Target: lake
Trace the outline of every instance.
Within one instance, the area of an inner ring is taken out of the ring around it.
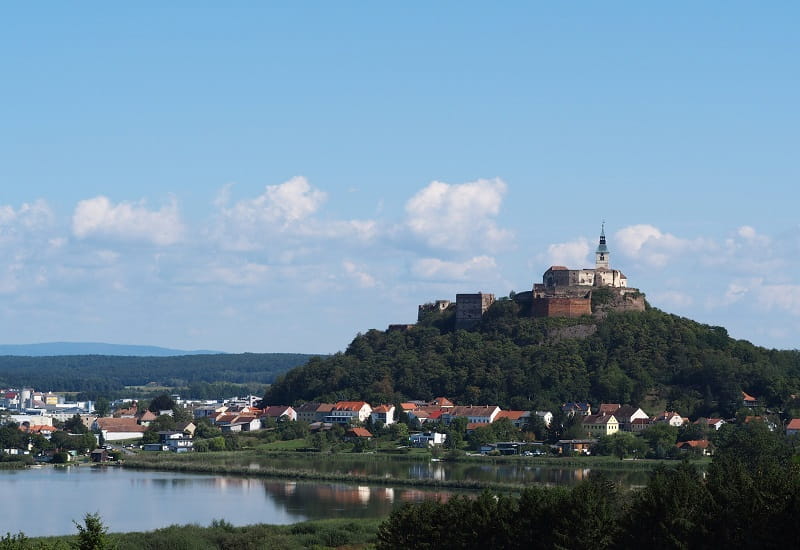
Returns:
[[[77,532],[72,520],[81,522],[85,514],[99,512],[106,526],[113,532],[145,531],[176,524],[194,523],[207,526],[213,519],[223,519],[235,525],[262,523],[287,524],[314,519],[352,517],[383,517],[390,513],[395,502],[408,500],[417,501],[429,496],[447,498],[452,492],[438,493],[407,488],[369,487],[332,483],[303,483],[247,478],[130,470],[112,467],[71,466],[67,467],[47,467],[18,471],[0,470],[0,482],[5,500],[0,518],[0,535],[22,531],[29,536],[72,534]]]
[[[152,530],[174,524],[194,523],[207,526],[213,519],[223,519],[235,525],[262,523],[287,524],[315,519],[340,518],[386,517],[397,503],[433,498],[448,499],[457,492],[380,486],[376,487],[327,482],[298,482],[282,480],[135,470],[112,467],[83,466],[43,467],[26,470],[0,470],[0,482],[5,498],[0,523],[0,535],[22,531],[29,536],[72,534],[76,532],[73,520],[81,522],[86,513],[99,513],[110,531],[119,532]],[[554,485],[575,485],[590,473],[587,468],[557,468],[516,462],[511,464],[430,462],[426,461],[376,461],[367,456],[346,460],[294,460],[284,464],[274,458],[268,461],[273,467],[313,467],[319,471],[386,475],[409,478],[497,480]],[[609,472],[610,477],[624,486],[644,485],[649,474],[643,471]]]

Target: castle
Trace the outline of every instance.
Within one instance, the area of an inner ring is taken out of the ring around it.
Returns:
[[[627,278],[621,271],[610,268],[610,252],[607,246],[603,223],[598,246],[595,252],[595,268],[571,269],[564,266],[552,266],[544,272],[541,284],[534,283],[532,290],[514,295],[513,299],[521,306],[521,310],[533,317],[563,317],[574,318],[586,315],[601,315],[608,311],[645,311],[644,295],[635,288],[628,287]],[[430,313],[443,312],[455,306],[455,329],[470,329],[479,324],[482,317],[495,301],[494,294],[480,292],[472,294],[457,294],[455,305],[447,299],[421,305],[418,309],[418,321]],[[389,328],[400,328],[400,324]]]

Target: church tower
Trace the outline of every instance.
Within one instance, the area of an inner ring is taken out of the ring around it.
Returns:
[[[609,267],[609,258],[610,254],[606,245],[606,240],[604,232],[604,221],[603,223],[598,247],[596,251],[596,270],[601,268],[608,269]]]

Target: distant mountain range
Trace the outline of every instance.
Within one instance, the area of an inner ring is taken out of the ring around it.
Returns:
[[[14,345],[8,344],[4,345],[0,344],[0,356],[28,356],[33,357],[79,355],[132,356],[168,357],[190,355],[221,354],[225,352],[209,350],[194,350],[190,351],[143,345],[128,345],[85,342],[50,342],[45,343]]]

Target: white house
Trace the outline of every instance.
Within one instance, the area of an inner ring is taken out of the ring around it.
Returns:
[[[380,405],[374,408],[371,413],[371,418],[373,423],[380,422],[385,425],[389,425],[395,422],[395,406],[390,404],[391,405]]]
[[[325,422],[333,423],[346,424],[357,421],[364,422],[370,416],[372,409],[370,405],[363,401],[341,401],[336,403],[334,407],[330,412],[329,416],[325,417]]]

